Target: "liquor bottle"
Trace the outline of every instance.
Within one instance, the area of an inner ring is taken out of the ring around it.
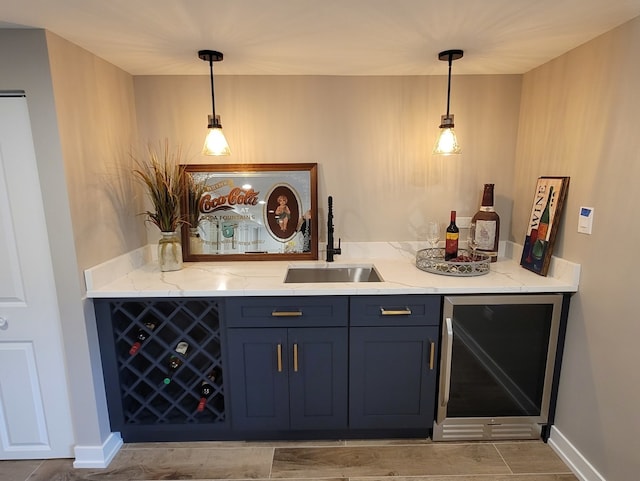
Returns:
[[[537,238],[532,249],[532,256],[536,259],[540,260],[543,256],[547,242],[547,236],[550,219],[550,212],[553,194],[553,186],[551,186],[545,207],[541,216],[538,228]]]
[[[475,224],[475,245],[477,251],[490,256],[492,262],[497,262],[500,226],[500,219],[494,208],[494,184],[485,184],[483,194],[480,210],[474,215],[471,222]]]
[[[445,251],[445,260],[447,261],[456,258],[458,254],[458,250],[459,230],[455,222],[456,220],[456,211],[451,211],[450,223],[446,230]]]
[[[216,373],[214,369],[208,376],[208,379],[202,382],[200,388],[200,400],[197,409],[198,413],[204,411],[209,396],[213,393],[214,389],[212,385],[216,378]]]
[[[183,358],[186,356],[189,346],[187,342],[181,341],[177,345],[174,353],[170,356],[168,362],[167,375],[164,379],[164,384],[168,384],[171,382],[173,375],[183,363]]]
[[[156,325],[154,322],[143,323],[146,329],[138,329],[135,337],[137,341],[133,343],[129,351],[129,355],[135,355],[140,348],[143,342],[149,337],[150,333],[155,329]]]

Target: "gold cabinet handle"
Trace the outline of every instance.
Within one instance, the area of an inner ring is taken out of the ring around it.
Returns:
[[[431,341],[433,342],[430,342],[430,347],[429,366],[429,370],[433,370],[434,368],[435,348],[435,342]]]
[[[386,316],[410,315],[412,314],[411,308],[407,307],[403,308],[405,309],[387,309],[383,307],[380,307],[380,311],[381,315]]]
[[[282,346],[279,342],[277,345],[277,370],[278,372],[282,372]]]
[[[272,311],[271,316],[274,317],[299,317],[303,315],[302,311],[298,310],[299,311]]]
[[[294,367],[294,372],[298,372],[298,344],[294,342],[293,347]]]

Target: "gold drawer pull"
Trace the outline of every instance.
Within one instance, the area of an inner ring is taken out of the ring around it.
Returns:
[[[429,366],[429,370],[433,370],[434,368],[435,348],[435,342],[430,342],[430,349]]]
[[[294,365],[294,372],[298,372],[298,344],[296,343],[293,344]]]
[[[279,342],[277,345],[277,370],[278,372],[282,372],[282,346]]]
[[[380,311],[381,315],[386,316],[410,315],[412,314],[412,310],[408,307],[403,308],[405,309],[387,309],[381,306]]]
[[[273,316],[271,317],[299,317],[303,315],[302,311],[297,310],[299,311],[272,311],[271,315]]]

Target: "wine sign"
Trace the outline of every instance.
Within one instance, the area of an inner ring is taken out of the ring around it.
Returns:
[[[562,211],[569,184],[570,177],[540,177],[537,182],[531,214],[528,225],[520,264],[525,268],[543,276],[547,275]]]

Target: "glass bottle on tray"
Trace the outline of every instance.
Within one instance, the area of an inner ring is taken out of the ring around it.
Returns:
[[[446,230],[445,245],[445,260],[448,261],[454,259],[458,256],[458,250],[459,230],[456,224],[456,211],[452,210],[450,216],[450,223]]]
[[[490,256],[492,262],[496,262],[498,254],[500,223],[499,215],[495,212],[494,203],[494,184],[485,184],[483,194],[480,210],[473,216],[471,223],[475,225],[474,242],[475,251]]]

